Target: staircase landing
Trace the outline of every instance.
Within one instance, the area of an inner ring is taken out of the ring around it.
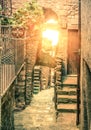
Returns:
[[[64,77],[63,85],[76,85],[77,87],[77,75],[68,75]]]

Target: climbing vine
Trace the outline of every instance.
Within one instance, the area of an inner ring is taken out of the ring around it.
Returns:
[[[40,26],[43,20],[43,12],[42,7],[39,6],[36,1],[33,0],[32,2],[28,3],[25,4],[23,8],[21,8],[14,13],[12,19],[12,23],[16,28],[16,26],[21,27],[23,27],[27,29],[28,28],[30,28],[30,30],[34,30],[39,29]]]

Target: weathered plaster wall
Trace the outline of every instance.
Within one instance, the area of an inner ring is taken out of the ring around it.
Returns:
[[[81,30],[82,36],[81,34],[82,40],[81,38],[82,48],[82,58],[86,61],[88,65],[90,70],[91,70],[91,50],[90,52],[91,48],[91,29],[90,31],[91,25],[91,15],[90,11],[91,5],[91,1],[90,0],[84,1],[86,0],[82,0],[81,4],[82,4],[81,8],[82,6],[81,11],[82,16],[81,19]]]
[[[81,3],[81,57],[82,55],[81,60],[81,130],[90,130],[91,128],[91,95],[90,97],[91,93],[91,28],[90,30],[91,26],[91,12],[90,14],[91,1],[89,0],[85,1],[87,0],[82,0]]]

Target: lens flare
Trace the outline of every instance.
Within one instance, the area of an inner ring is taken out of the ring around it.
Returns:
[[[53,46],[57,45],[59,37],[59,32],[56,30],[45,29],[47,30],[43,31],[42,35],[44,39],[45,38],[46,38],[52,42],[52,46]]]

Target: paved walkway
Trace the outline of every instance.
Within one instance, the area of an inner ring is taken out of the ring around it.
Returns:
[[[15,130],[79,130],[75,125],[76,119],[76,115],[74,112],[73,114],[69,113],[68,114],[66,113],[60,113],[58,117],[57,122],[56,121],[55,111],[53,98],[54,96],[54,90],[53,88],[49,88],[51,89],[43,90],[37,94],[35,95],[34,96],[32,101],[30,105],[25,108],[24,110],[17,112],[16,111],[14,115],[15,117]]]

